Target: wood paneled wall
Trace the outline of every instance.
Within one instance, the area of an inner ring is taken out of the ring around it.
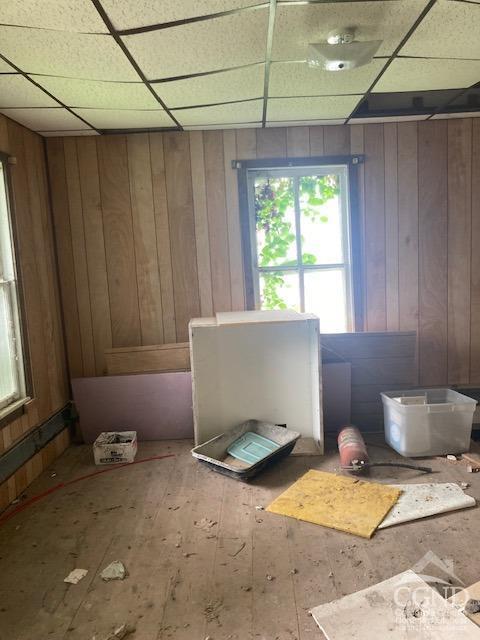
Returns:
[[[10,166],[15,228],[18,247],[17,264],[22,284],[25,305],[24,316],[30,361],[30,369],[33,386],[33,399],[26,407],[24,415],[0,428],[0,455],[10,448],[28,432],[45,421],[69,401],[69,388],[61,316],[61,308],[57,283],[57,274],[50,206],[44,144],[41,137],[0,114],[0,151],[16,158],[16,164]],[[10,495],[13,486],[10,482]]]
[[[47,143],[71,375],[100,375],[105,372],[104,348],[186,341],[189,317],[210,315],[215,311],[245,308],[236,171],[231,168],[231,160],[364,153],[367,161],[360,169],[359,188],[364,256],[363,279],[366,331],[418,330],[420,383],[428,385],[480,383],[480,257],[475,250],[480,234],[480,120],[471,119],[340,126],[159,133],[91,138],[50,139]]]

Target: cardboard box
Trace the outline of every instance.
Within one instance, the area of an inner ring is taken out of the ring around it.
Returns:
[[[137,451],[137,435],[136,431],[124,431],[120,432],[103,432],[98,436],[93,445],[95,464],[98,465],[124,463],[130,463],[134,461]]]

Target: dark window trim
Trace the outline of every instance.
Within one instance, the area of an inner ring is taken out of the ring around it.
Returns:
[[[15,200],[10,160],[12,156],[4,152],[0,151],[0,160],[4,165],[6,181],[7,199],[7,206],[12,225],[13,248],[15,257],[16,277],[20,319],[19,320],[22,345],[22,351],[25,381],[25,393],[29,398],[34,399],[34,394],[33,383],[28,335],[26,323],[26,301],[23,283],[23,278],[18,238],[19,232],[16,215],[15,204]],[[0,429],[12,422],[25,413],[25,405],[22,406],[8,413],[0,419]]]
[[[254,275],[253,271],[248,199],[247,171],[253,169],[268,169],[332,165],[337,164],[348,165],[350,212],[352,279],[353,311],[354,330],[358,332],[364,330],[364,296],[362,275],[363,271],[363,249],[361,213],[359,203],[359,173],[358,168],[364,161],[364,155],[342,155],[340,156],[327,156],[296,158],[277,158],[271,159],[237,160],[232,161],[232,168],[237,169],[238,177],[239,204],[246,303],[247,310],[255,309]]]

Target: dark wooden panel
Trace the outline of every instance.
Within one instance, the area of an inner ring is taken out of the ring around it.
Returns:
[[[418,159],[419,191],[419,362],[420,384],[431,385],[441,385],[447,382],[447,257],[448,253],[447,240],[447,126],[446,121],[419,122]]]
[[[321,341],[322,361],[328,361],[342,359],[349,361],[353,358],[401,358],[408,357],[415,358],[416,350],[416,332],[398,333],[373,333],[363,332],[348,334],[321,334]]]
[[[471,280],[471,325],[470,348],[470,383],[480,384],[480,252],[478,249],[480,246],[480,119],[474,118],[472,125],[472,232],[471,245],[472,249]]]
[[[287,151],[286,129],[282,128],[268,128],[264,129],[257,129],[256,132],[257,143],[256,148],[256,154],[258,158],[269,158],[286,157]]]

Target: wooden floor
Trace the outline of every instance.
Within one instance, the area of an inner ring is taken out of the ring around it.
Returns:
[[[455,574],[467,585],[480,579],[480,565],[477,556],[480,522],[477,508],[407,524],[378,532],[371,541],[257,510],[256,506],[264,506],[309,468],[333,470],[337,462],[337,455],[289,457],[248,485],[215,474],[190,458],[188,441],[141,444],[137,458],[172,453],[174,457],[124,468],[76,483],[49,496],[9,520],[0,530],[0,640],[103,640],[115,627],[127,622],[137,627],[131,640],[156,640],[170,638],[177,640],[252,640],[322,640],[322,636],[308,612],[309,608],[366,587],[411,567],[429,551],[453,560]],[[94,471],[90,447],[73,446],[27,490],[28,497],[61,482]],[[427,481],[470,481],[468,492],[480,500],[480,475],[467,474],[464,467],[437,460],[432,463],[439,471]],[[104,583],[98,574],[112,560],[123,560],[130,575],[123,581]],[[372,476],[383,481],[419,481],[419,474],[409,470],[376,470]],[[88,569],[88,575],[76,586],[62,581],[73,568]],[[206,531],[194,524],[205,517],[217,523]],[[392,458],[391,452],[375,448],[376,458]]]

